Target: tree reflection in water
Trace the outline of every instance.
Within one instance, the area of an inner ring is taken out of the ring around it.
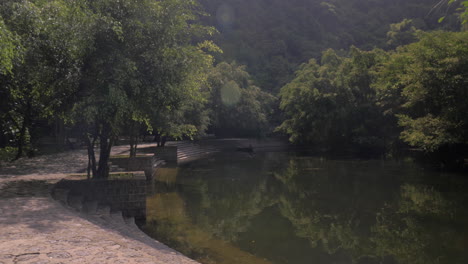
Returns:
[[[458,176],[424,171],[414,164],[377,161],[331,160],[280,153],[267,153],[255,157],[239,156],[219,156],[211,160],[197,162],[178,170],[171,188],[148,198],[148,214],[146,228],[148,233],[186,254],[206,263],[357,263],[464,263],[468,257],[468,218],[466,212],[466,181]]]

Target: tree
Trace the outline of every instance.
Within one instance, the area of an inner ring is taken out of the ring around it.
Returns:
[[[216,41],[225,52],[218,55],[219,61],[235,61],[246,66],[256,84],[264,90],[276,95],[281,87],[285,85],[294,78],[294,73],[302,63],[306,63],[313,58],[319,60],[322,52],[329,48],[337,50],[346,49],[353,45],[364,50],[370,50],[374,48],[388,48],[386,34],[390,29],[390,25],[410,18],[419,29],[430,30],[443,28],[447,30],[459,30],[459,24],[455,17],[453,7],[446,12],[446,23],[441,23],[436,22],[445,10],[437,9],[430,12],[436,0],[306,0],[291,0],[287,1],[273,0],[222,0],[199,0],[211,16],[206,18],[207,22],[216,27],[222,33],[216,37]]]
[[[462,18],[462,23],[464,24],[468,23],[468,1],[463,1],[462,3],[461,1],[462,8],[460,10],[462,11],[460,15],[461,20]]]
[[[419,42],[399,48],[391,57],[382,69],[377,86],[379,90],[380,103],[386,106],[386,110],[395,114],[398,118],[399,125],[403,127],[401,138],[409,145],[423,149],[428,152],[433,152],[447,146],[464,145],[468,144],[468,105],[466,104],[468,72],[468,32],[434,32],[421,34]]]
[[[211,113],[211,128],[217,135],[230,136],[259,136],[267,134],[269,129],[268,117],[271,113],[271,106],[275,99],[273,96],[263,91],[252,83],[250,76],[246,71],[244,66],[239,66],[235,62],[231,63],[221,62],[214,68],[209,77],[209,82],[211,89],[211,96],[209,106]]]
[[[208,100],[210,91],[208,78],[213,66],[213,57],[207,54],[204,50],[214,53],[218,53],[223,52],[215,45],[209,41],[205,41],[196,46],[191,47],[191,51],[186,53],[188,57],[185,69],[180,69],[185,71],[185,76],[180,85],[186,91],[179,94],[179,99],[178,103],[169,107],[164,107],[164,105],[156,105],[156,108],[152,111],[150,123],[153,128],[153,132],[160,137],[171,137],[175,139],[181,139],[186,138],[193,139],[204,134],[210,122],[209,117]]]
[[[417,37],[416,34],[417,30],[412,20],[410,19],[405,19],[399,23],[391,24],[390,26],[390,30],[387,34],[387,39],[388,39],[387,43],[390,48],[394,49],[399,46],[406,45],[417,41]]]
[[[455,3],[459,4],[459,7],[457,9],[458,12],[459,10],[459,17],[463,25],[467,23],[468,21],[468,1],[452,0],[442,0],[433,8],[437,8],[446,3],[447,4],[450,6],[455,4]],[[439,23],[440,22],[444,21],[446,17],[444,16],[439,19]]]
[[[15,59],[19,59],[17,56],[19,52],[19,44],[16,37],[12,32],[8,30],[1,16],[0,17],[0,75],[10,75],[12,70]],[[3,87],[0,91],[0,112],[0,119],[4,121],[0,125],[0,147],[4,147],[7,145],[8,141],[7,137],[12,135],[11,127],[10,122],[12,121],[8,121],[8,116],[9,108],[8,104],[9,94]]]
[[[15,58],[18,51],[17,46],[18,44],[14,34],[9,31],[3,20],[0,15],[0,74],[4,74],[10,72],[13,67],[13,61]]]
[[[36,121],[55,115],[59,116],[67,109],[73,100],[73,96],[79,76],[80,59],[87,46],[88,33],[87,29],[88,19],[81,8],[73,2],[59,0],[49,1],[23,1],[7,0],[0,5],[0,13],[11,32],[10,37],[14,35],[18,42],[20,59],[7,66],[12,74],[2,74],[1,79],[2,91],[5,95],[5,104],[3,112],[17,135],[16,139],[18,150],[16,160],[22,156],[26,145],[34,143],[36,135],[34,130]],[[12,57],[11,52],[2,53],[5,57]]]
[[[366,52],[353,47],[347,57],[339,56],[334,50],[328,50],[323,53],[321,64],[312,59],[308,64],[303,64],[296,74],[296,78],[291,82],[283,87],[280,94],[281,101],[280,108],[284,111],[286,119],[276,130],[288,134],[292,143],[312,143],[333,150],[354,146],[360,147],[366,152],[374,148],[381,149],[386,145],[387,129],[386,121],[379,109],[375,104],[375,91],[372,86],[375,79],[375,71],[380,62],[386,59],[385,51],[377,50]]]
[[[211,43],[203,41],[205,37],[215,31],[211,28],[202,26],[196,23],[198,15],[197,6],[194,1],[170,0],[158,1],[146,0],[136,1],[126,0],[117,2],[101,0],[86,3],[88,9],[93,11],[98,22],[93,29],[94,48],[85,56],[80,85],[81,101],[74,106],[75,117],[82,130],[88,149],[90,169],[95,178],[106,178],[109,172],[108,163],[111,149],[118,135],[122,132],[122,128],[130,122],[143,123],[150,126],[155,113],[178,110],[185,96],[195,93],[200,87],[196,85],[195,79],[204,77],[196,72],[201,74],[213,58],[203,50],[214,47]],[[93,145],[99,140],[100,147],[99,162],[96,158]]]

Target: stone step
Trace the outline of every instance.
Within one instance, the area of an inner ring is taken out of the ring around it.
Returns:
[[[112,216],[114,215],[103,216],[99,217],[99,221],[107,227],[129,236],[133,236],[136,231],[126,224],[123,219],[122,216],[117,214],[117,215]]]
[[[69,195],[68,198],[68,205],[72,208],[73,208],[78,211],[81,212],[83,208],[83,205],[84,197],[80,195]]]
[[[102,216],[106,216],[110,215],[111,208],[109,207],[111,206],[98,204],[96,211],[96,214]]]
[[[154,168],[164,165],[166,162],[163,160],[157,160],[153,165]]]
[[[193,149],[189,148],[185,150],[182,150],[178,151],[178,155],[185,154],[205,153],[206,152],[214,152],[219,151],[219,149],[213,148],[205,148]]]
[[[214,152],[196,152],[198,153],[194,153],[186,154],[187,153],[180,154],[177,156],[178,158],[189,157],[202,156],[207,155],[212,153],[216,153]]]
[[[110,172],[125,172],[126,170],[122,168],[118,167],[119,168],[110,168]]]
[[[178,151],[178,154],[183,153],[194,153],[198,152],[215,151],[219,151],[218,149],[214,148],[188,148],[186,149],[182,149]]]
[[[83,203],[83,212],[90,215],[95,215],[97,213],[98,203],[98,202],[94,200],[92,201],[87,201]]]
[[[109,168],[110,172],[122,172],[126,171],[126,169],[121,167],[120,166],[116,164],[112,164],[111,162],[107,163],[109,164]]]
[[[134,236],[148,241],[148,243],[152,241],[152,239],[142,232],[135,223],[135,219],[132,217],[124,217],[121,211],[111,211],[112,208],[106,203],[102,203],[95,200],[91,200],[85,196],[73,193],[71,195],[69,189],[61,188],[54,188],[51,193],[51,196],[58,201],[62,202],[67,208],[77,210],[84,217],[94,223],[103,226],[101,227],[112,229],[129,236]],[[138,172],[129,172],[145,179],[146,179],[142,170]]]
[[[70,191],[69,189],[55,188],[52,194],[52,197],[56,200],[66,205],[68,200],[68,196]]]
[[[94,200],[86,200],[82,195],[70,195],[68,189],[55,188],[52,193],[52,197],[57,200],[62,202],[65,205],[87,215],[87,218],[91,221],[95,223],[117,231],[123,234],[144,240],[148,243],[151,243],[152,239],[142,232],[135,223],[134,217],[124,217],[121,211],[111,211],[111,207],[105,204],[101,204]]]
[[[129,218],[124,218],[124,220],[129,229],[131,230],[135,233],[142,233],[146,235],[138,226],[135,221],[135,218],[133,217],[127,217]]]
[[[125,217],[123,218],[125,223],[125,224],[131,227],[134,227],[135,226],[136,228],[135,219],[134,217]]]
[[[114,211],[116,212],[111,212],[110,214],[111,222],[112,220],[115,224],[122,225],[126,225],[126,222],[125,224],[124,219],[121,211]]]

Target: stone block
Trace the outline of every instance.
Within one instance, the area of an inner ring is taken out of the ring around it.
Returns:
[[[167,146],[163,147],[157,147],[155,150],[155,154],[156,158],[160,160],[164,160],[168,162],[177,162],[177,146]]]

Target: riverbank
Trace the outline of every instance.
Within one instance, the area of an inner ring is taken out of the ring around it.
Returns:
[[[198,263],[154,240],[145,240],[128,232],[123,232],[124,226],[94,219],[65,207],[50,197],[50,191],[54,184],[71,173],[81,173],[85,171],[87,159],[86,150],[76,150],[50,155],[45,155],[30,159],[22,159],[12,163],[4,163],[0,168],[0,263],[166,263],[171,264]],[[125,153],[127,146],[120,146],[113,149],[114,156]]]
[[[50,193],[53,186],[59,181],[70,174],[86,172],[87,158],[87,151],[82,149],[41,156],[29,159],[24,158],[14,162],[0,164],[0,264],[7,263],[160,263],[172,264],[199,263],[152,239],[142,239],[141,232],[128,232],[128,226],[102,221],[94,217],[79,213],[68,208],[51,198]],[[224,151],[236,151],[249,148],[256,152],[274,149],[283,148],[284,144],[276,140],[261,141],[244,139],[214,139],[195,142],[168,142],[167,146],[178,146],[178,163],[184,163],[205,157],[213,153]],[[128,145],[113,147],[111,155],[127,155],[129,151]],[[155,143],[145,143],[139,146],[140,153],[151,152],[155,147]]]

